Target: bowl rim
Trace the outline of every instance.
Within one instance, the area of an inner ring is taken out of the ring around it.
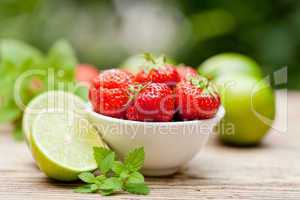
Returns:
[[[118,123],[140,125],[162,126],[169,125],[180,125],[197,124],[200,122],[212,122],[216,121],[218,122],[223,118],[225,114],[225,110],[223,106],[221,104],[217,112],[213,118],[197,120],[183,121],[162,122],[150,122],[136,121],[124,119],[115,118],[103,115],[98,113],[93,110],[91,104],[88,103],[85,110],[86,112],[94,117],[107,121]]]

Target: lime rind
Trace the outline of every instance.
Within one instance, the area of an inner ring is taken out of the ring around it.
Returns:
[[[22,124],[23,130],[27,144],[28,144],[30,148],[30,142],[31,128],[34,121],[37,115],[41,112],[43,112],[47,110],[59,109],[67,110],[71,110],[77,113],[81,114],[84,112],[85,106],[85,102],[78,97],[70,93],[62,91],[50,91],[41,94],[32,100],[25,109]]]
[[[40,169],[48,176],[57,180],[66,181],[78,180],[78,174],[85,171],[90,171],[96,169],[96,164],[93,157],[93,146],[98,146],[107,147],[95,129],[86,119],[87,118],[77,116],[72,112],[45,111],[39,114],[36,118],[33,124],[31,137],[32,153]]]

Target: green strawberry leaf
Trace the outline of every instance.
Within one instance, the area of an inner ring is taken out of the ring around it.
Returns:
[[[135,149],[128,154],[125,159],[124,163],[128,170],[132,172],[137,171],[142,168],[144,161],[145,155],[144,148],[142,147]]]
[[[154,55],[148,52],[147,52],[143,54],[144,59],[148,62],[151,62],[153,64],[157,63],[156,62]]]

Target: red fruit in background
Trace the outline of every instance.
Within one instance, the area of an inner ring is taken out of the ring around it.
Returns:
[[[75,78],[77,81],[82,83],[88,86],[90,86],[91,83],[93,79],[94,78],[99,75],[99,70],[93,66],[88,64],[80,64],[76,66],[75,73]]]
[[[127,119],[131,120],[140,121],[163,122],[168,122],[172,120],[175,112],[175,100],[173,90],[163,83],[150,83],[145,85],[141,90],[137,92],[131,105],[128,109],[126,115]]]
[[[101,73],[97,77],[93,79],[93,85],[97,88],[101,87],[108,88],[124,88],[128,87],[129,84],[131,84],[134,77],[132,73],[123,70],[117,69],[109,69],[111,70],[106,70]]]
[[[89,93],[89,98],[95,112],[108,116],[118,118],[124,118],[128,107],[130,103],[130,97],[129,86],[132,82],[133,75],[128,72],[122,70],[116,69],[112,69],[104,71],[98,76],[94,79],[90,88]]]
[[[220,97],[218,93],[213,84],[209,82],[205,77],[196,76],[189,80],[185,80],[178,83],[175,89],[176,99],[176,106],[178,110],[179,115],[182,120],[187,120],[206,119],[214,117],[220,105]]]
[[[177,67],[176,70],[179,75],[180,79],[180,81],[182,81],[190,78],[191,77],[198,75],[197,71],[193,68],[188,66],[180,65],[182,66]]]

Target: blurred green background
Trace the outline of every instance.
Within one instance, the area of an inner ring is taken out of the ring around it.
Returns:
[[[46,52],[55,41],[61,38],[67,39],[75,49],[80,62],[94,64],[101,68],[113,67],[119,64],[130,55],[146,51],[150,51],[158,54],[164,53],[178,61],[197,67],[204,59],[218,53],[230,51],[239,52],[251,56],[261,64],[266,74],[288,65],[289,70],[288,89],[300,89],[300,82],[297,80],[300,76],[300,16],[300,1],[294,0],[177,0],[150,0],[146,1],[134,0],[28,0],[0,0],[0,38],[16,38],[27,42]]]

